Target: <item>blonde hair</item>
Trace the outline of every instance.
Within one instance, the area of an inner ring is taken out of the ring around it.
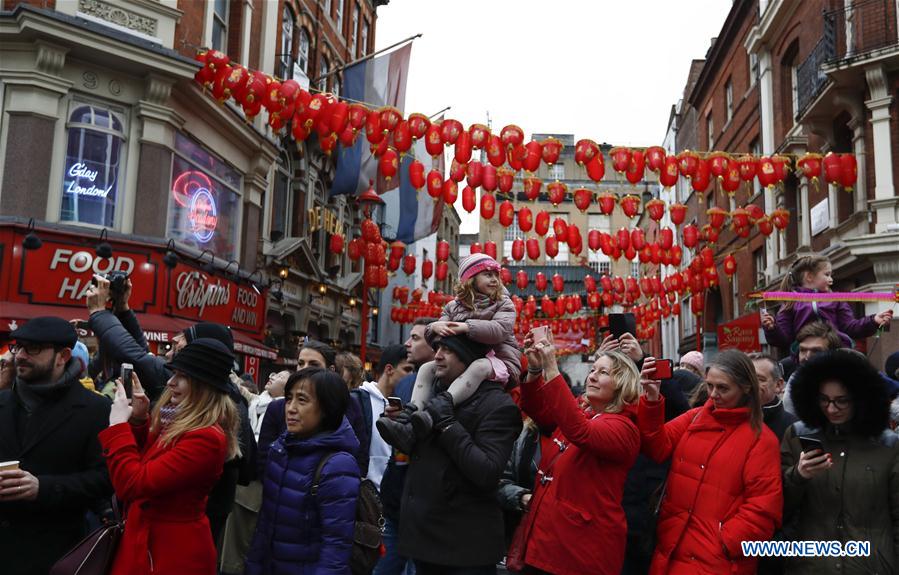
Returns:
[[[475,289],[475,276],[458,283],[454,286],[454,293],[457,301],[471,310],[476,310],[474,303],[476,296],[479,292]],[[496,291],[490,294],[484,294],[493,302],[498,301],[502,294],[502,287],[499,287]]]
[[[830,260],[825,256],[817,254],[808,254],[797,257],[789,271],[782,281],[780,287],[780,291],[791,291],[795,287],[802,286],[804,273],[810,273],[815,274],[821,271],[825,266],[831,264]],[[786,302],[782,307],[783,311],[793,308],[794,302]]]
[[[227,447],[226,461],[240,456],[241,452],[238,439],[240,421],[237,407],[228,395],[214,389],[209,385],[198,382],[186,375],[180,374],[189,381],[189,393],[182,402],[173,421],[163,430],[158,439],[163,447],[167,447],[188,432],[208,427],[218,426],[223,430],[228,443]],[[162,407],[170,403],[172,392],[167,386],[151,413],[151,431],[160,430],[160,414]]]
[[[349,389],[354,389],[360,387],[363,382],[363,366],[360,358],[349,352],[341,352],[336,355],[335,364],[338,373],[342,378],[344,369],[349,373],[350,380],[346,382]]]
[[[620,413],[626,405],[635,404],[639,398],[641,389],[639,372],[630,358],[617,351],[603,351],[596,354],[594,362],[603,357],[611,358],[612,364],[610,375],[615,383],[615,394],[613,398],[605,407],[603,413]]]

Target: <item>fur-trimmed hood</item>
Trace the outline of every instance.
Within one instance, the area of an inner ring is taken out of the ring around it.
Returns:
[[[825,429],[829,423],[819,404],[818,398],[821,385],[829,381],[838,381],[846,387],[854,401],[854,414],[849,425],[852,432],[867,437],[879,437],[888,426],[890,414],[890,399],[886,383],[876,369],[863,357],[853,352],[842,350],[837,350],[815,356],[797,370],[790,390],[790,394],[796,414],[803,423],[812,428]]]

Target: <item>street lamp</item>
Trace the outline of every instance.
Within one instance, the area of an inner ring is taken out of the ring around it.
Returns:
[[[361,321],[361,333],[360,358],[364,365],[366,361],[369,306],[369,287],[363,278]],[[370,218],[374,209],[385,203],[375,191],[373,185],[373,181],[369,180],[369,187],[357,199],[357,203],[361,207],[366,218]]]

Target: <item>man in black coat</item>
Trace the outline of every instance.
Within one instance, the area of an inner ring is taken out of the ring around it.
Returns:
[[[495,382],[483,381],[472,397],[456,407],[446,388],[475,360],[485,356],[490,349],[461,335],[455,335],[439,340],[435,354],[437,394],[426,407],[434,423],[433,434],[417,440],[412,452],[402,499],[399,542],[399,554],[413,558],[418,575],[495,572],[495,564],[504,556],[504,529],[503,514],[495,493],[514,443],[522,428],[520,412],[508,394]]]
[[[111,496],[112,490],[97,434],[109,425],[110,402],[105,398],[85,389],[78,381],[82,363],[71,354],[78,337],[72,325],[59,317],[37,317],[10,334],[15,343],[16,376],[12,388],[0,392],[0,462],[18,461],[18,468],[0,472],[0,572],[21,575],[44,575],[55,562],[86,535],[85,513],[95,503]]]
[[[796,416],[785,410],[781,396],[784,390],[784,378],[781,364],[771,356],[763,353],[753,353],[748,356],[753,362],[759,383],[759,394],[763,409],[763,421],[775,434],[779,441],[782,440],[787,428],[797,420]]]

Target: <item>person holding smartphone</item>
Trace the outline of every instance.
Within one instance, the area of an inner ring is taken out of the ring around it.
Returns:
[[[787,430],[781,445],[781,457],[784,487],[786,536],[793,540],[867,541],[871,544],[870,555],[863,557],[787,557],[785,574],[803,574],[899,573],[899,435],[889,429],[889,396],[886,382],[863,355],[849,350],[837,350],[812,357],[798,370],[790,391],[799,421]]]
[[[528,359],[528,373],[521,387],[521,408],[544,430],[553,430],[553,441],[559,447],[553,452],[543,453],[534,490],[526,504],[526,512],[513,539],[524,540],[523,549],[514,553],[511,549],[506,565],[525,564],[525,572],[548,572],[560,575],[578,575],[584,573],[619,574],[624,560],[627,527],[625,513],[621,503],[626,477],[639,452],[640,444],[639,430],[636,424],[636,405],[639,395],[639,374],[633,362],[618,351],[599,352],[585,386],[586,408],[581,408],[570,392],[559,370],[551,332],[536,333],[534,329],[525,337],[525,353]]]

